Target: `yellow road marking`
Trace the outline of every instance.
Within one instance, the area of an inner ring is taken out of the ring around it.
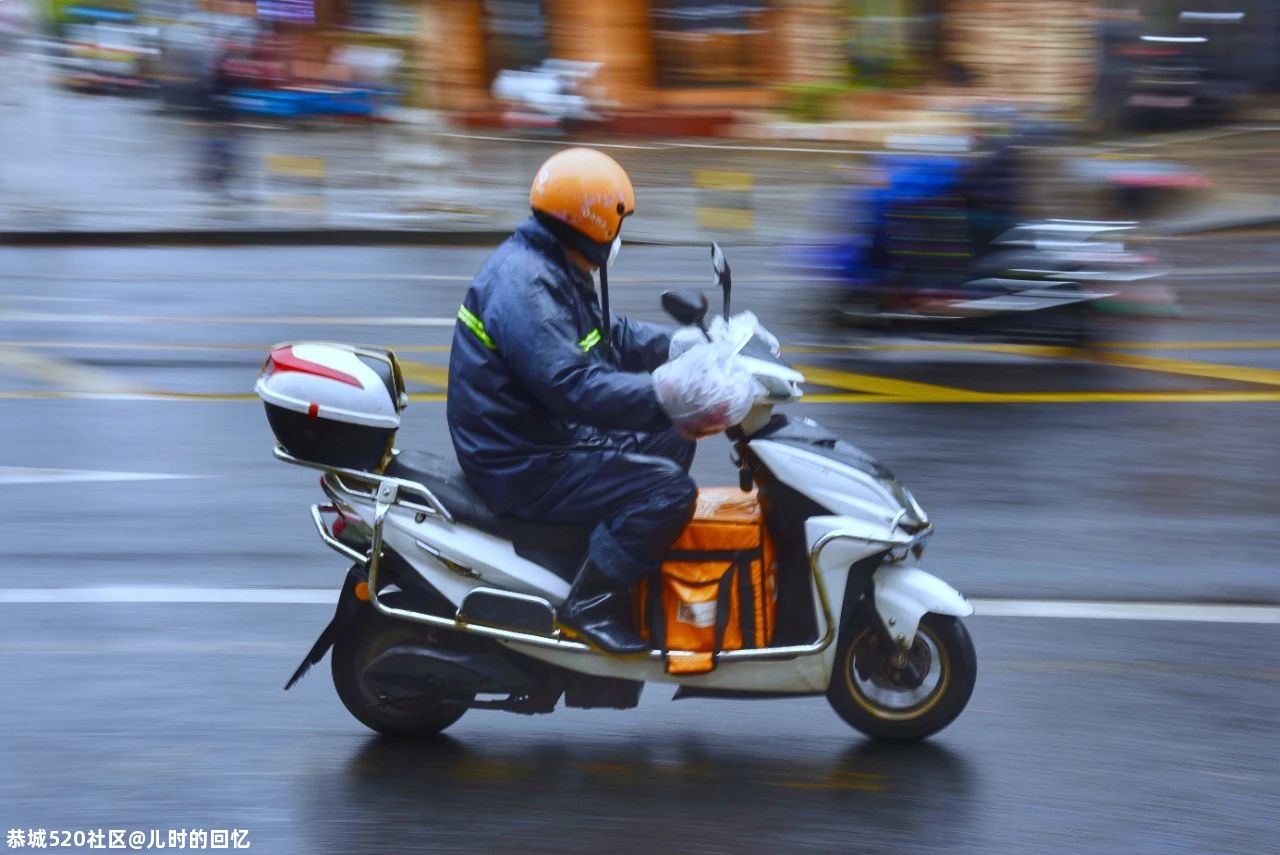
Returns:
[[[988,393],[939,387],[939,394],[878,394],[842,393],[805,395],[801,403],[821,405],[836,404],[1008,404],[1097,403],[1280,403],[1280,392],[1226,392],[1204,391],[1174,392],[1073,392],[1051,393]],[[254,393],[220,393],[157,391],[137,393],[114,393],[55,390],[0,390],[0,400],[92,400],[208,402],[259,402]],[[445,392],[410,393],[411,402],[444,403],[447,397]]]
[[[784,353],[816,354],[861,351],[899,353],[996,353],[1040,357],[1071,358],[1080,356],[1086,352],[1080,348],[985,343],[981,344],[850,344],[782,347]]]
[[[753,189],[754,183],[754,177],[752,173],[704,169],[694,169],[692,179],[694,186],[700,189],[747,192]]]
[[[857,772],[845,770],[836,770],[817,780],[798,780],[779,782],[776,786],[792,789],[817,790],[850,790],[867,793],[876,793],[884,791],[888,778],[885,774],[869,772]]]
[[[815,385],[863,393],[951,402],[971,400],[980,393],[964,389],[887,378],[875,375],[859,374],[807,366],[795,366],[804,375],[807,383]]]
[[[917,353],[980,352],[1055,358],[1086,358],[1091,349],[1060,346],[1026,345],[987,343],[977,344],[956,343],[942,344],[878,344],[846,344],[782,347],[784,353],[834,353],[850,351],[863,351]],[[1098,342],[1093,350],[1154,350],[1177,351],[1212,350],[1280,350],[1280,341],[1272,340],[1252,341],[1176,341],[1162,342],[1120,341]]]
[[[1133,369],[1273,386],[1280,386],[1280,371],[1223,364],[1119,353],[1099,352],[1090,356],[1091,360],[1104,364]]]
[[[114,374],[45,355],[37,355],[22,349],[0,346],[0,367],[51,385],[58,386],[67,391],[92,392],[115,394],[132,394],[145,390],[119,378]]]
[[[962,398],[952,394],[877,395],[873,394],[821,394],[807,395],[802,399],[803,403],[821,404],[875,403],[920,404],[964,403],[987,404],[1094,403],[1257,403],[1280,402],[1280,392],[1230,392],[1208,391],[1160,392],[1054,392],[998,393],[948,389],[940,387],[946,393],[963,391]]]
[[[442,389],[447,388],[448,367],[408,360],[400,360],[401,371],[405,380]]]
[[[749,230],[753,228],[753,211],[746,209],[739,209],[715,207],[699,207],[697,211],[697,218],[699,226],[706,229],[718,229]]]
[[[958,351],[975,351],[1054,359],[1074,358],[1122,368],[1280,387],[1280,371],[1210,362],[1175,359],[1101,350],[1043,346],[986,344],[959,346],[950,349]],[[870,376],[827,371],[821,369],[801,368],[808,381],[818,385],[857,391],[884,392],[890,394],[914,394],[908,385],[867,385],[864,381]],[[933,352],[933,346],[885,346],[884,351],[915,352]],[[851,378],[852,386],[840,382],[841,375]],[[1203,342],[1205,350],[1221,343]],[[926,391],[929,387],[924,384],[911,384],[925,387],[915,391]],[[885,381],[891,384],[901,384],[906,381]],[[1121,343],[1114,343],[1109,347],[1120,347]],[[1260,342],[1265,346],[1274,343]]]
[[[1280,340],[1263,340],[1261,341],[1195,341],[1181,342],[1177,341],[1165,342],[1100,342],[1097,346],[1102,348],[1132,350],[1253,350],[1280,349]]]
[[[319,179],[325,176],[325,159],[312,156],[269,154],[264,157],[264,167],[266,172],[273,175],[288,177]]]
[[[898,403],[923,404],[962,403],[992,404],[1083,403],[1251,403],[1280,401],[1280,391],[1224,391],[1220,390],[1005,392],[983,391],[810,366],[797,366],[810,384],[842,391],[807,394],[803,402],[816,404]],[[0,365],[62,388],[47,390],[0,390],[0,399],[61,399],[168,400],[206,402],[246,402],[259,400],[251,392],[217,393],[154,390],[123,383],[115,376],[66,361],[26,352],[32,349],[77,348],[167,350],[248,350],[265,352],[268,346],[249,344],[134,344],[110,342],[0,342]],[[957,345],[856,345],[826,348],[792,348],[787,351],[817,353],[853,349],[896,351],[977,351],[1013,354],[1037,358],[1080,358],[1116,367],[1280,387],[1280,371],[1134,354],[1038,346],[987,344]],[[411,400],[434,403],[446,400],[447,366],[413,360],[401,360],[402,368],[407,381],[442,390],[411,395]],[[1280,342],[1257,341],[1253,342],[1173,342],[1147,343],[1153,349],[1211,349],[1280,348]],[[404,353],[448,353],[448,345],[409,345],[391,348]],[[1115,343],[1109,347],[1141,347],[1143,343]]]

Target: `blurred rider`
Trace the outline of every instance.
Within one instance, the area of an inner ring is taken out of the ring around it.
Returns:
[[[658,326],[611,314],[606,319],[593,276],[617,251],[622,221],[634,211],[634,191],[626,171],[612,158],[596,150],[573,147],[551,156],[538,171],[529,194],[532,213],[495,252],[473,280],[460,308],[450,356],[447,413],[453,443],[463,471],[493,512],[535,522],[591,526],[587,556],[558,612],[559,621],[602,650],[635,654],[650,649],[633,625],[628,589],[657,568],[662,556],[690,519],[697,491],[688,473],[696,443],[676,429],[660,402],[650,372],[668,360],[670,334]],[[607,300],[607,273],[601,270],[602,288]]]

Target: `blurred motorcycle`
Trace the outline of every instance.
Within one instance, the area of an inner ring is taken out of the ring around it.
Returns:
[[[1113,238],[1135,226],[1125,223],[1053,220],[1020,224],[994,241],[989,252],[967,263],[961,276],[935,281],[871,281],[848,276],[849,266],[840,249],[829,250],[825,260],[815,253],[810,271],[822,271],[843,278],[830,314],[837,325],[865,331],[898,335],[959,337],[1054,345],[1083,346],[1095,339],[1101,316],[1123,304],[1131,287],[1163,277],[1165,272],[1150,253],[1131,251]]]
[[[834,283],[828,294],[831,320],[839,326],[896,335],[984,338],[1027,343],[1082,345],[1094,338],[1098,317],[1137,284],[1164,275],[1152,254],[1130,250],[1117,238],[1136,228],[1137,223],[1071,220],[1015,221],[1011,205],[994,201],[990,183],[975,187],[974,176],[983,174],[956,158],[886,157],[882,187],[854,194],[842,213],[847,232],[828,244],[792,250],[792,260],[807,274]]]
[[[729,432],[741,476],[736,487],[701,490],[693,519],[656,573],[635,590],[636,621],[654,648],[638,656],[611,655],[586,644],[556,620],[555,606],[563,601],[585,552],[589,526],[543,526],[491,514],[454,463],[413,451],[391,452],[406,394],[391,352],[312,342],[275,347],[257,383],[283,462],[321,470],[326,503],[311,506],[312,519],[323,542],[352,562],[334,616],[285,688],[289,688],[332,647],[332,678],[341,701],[358,721],[383,734],[424,736],[442,731],[471,709],[549,714],[561,699],[569,707],[633,708],[645,682],[676,684],[675,698],[730,699],[824,696],[847,724],[881,741],[921,740],[951,723],[966,706],[976,681],[976,653],[961,618],[972,613],[972,606],[950,586],[918,566],[934,526],[906,488],[870,456],[809,420],[773,414],[775,406],[800,399],[802,375],[784,364],[759,334],[735,335],[733,323],[705,325],[707,302],[667,293],[664,308],[745,366],[755,380],[748,416]],[[717,247],[713,256],[729,319],[730,271]]]

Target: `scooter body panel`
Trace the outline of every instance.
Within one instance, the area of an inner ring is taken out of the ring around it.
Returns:
[[[905,506],[894,494],[892,476],[887,472],[867,471],[823,454],[818,450],[770,440],[760,440],[750,443],[751,449],[768,468],[773,477],[832,513],[846,516],[851,531],[870,538],[883,539],[892,536],[897,518]]]
[[[710,673],[695,675],[669,675],[662,661],[651,658],[631,658],[565,651],[512,642],[501,642],[519,652],[569,670],[596,676],[724,690],[787,694],[821,693],[826,690],[831,670],[822,655],[816,654],[781,660],[751,661],[722,661]]]
[[[430,517],[418,522],[412,513],[392,511],[384,528],[384,541],[456,606],[461,604],[467,593],[478,587],[495,588],[544,597],[555,606],[568,595],[569,583],[548,569],[517,554],[512,543],[480,530]],[[362,512],[372,515],[372,508],[365,508]]]

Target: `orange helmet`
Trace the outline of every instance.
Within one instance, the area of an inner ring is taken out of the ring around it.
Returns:
[[[597,150],[579,147],[563,150],[551,156],[538,170],[530,191],[530,205],[535,215],[562,242],[577,250],[592,263],[600,266],[607,259],[611,245],[619,235],[623,219],[634,212],[634,191],[626,171],[611,157]]]

